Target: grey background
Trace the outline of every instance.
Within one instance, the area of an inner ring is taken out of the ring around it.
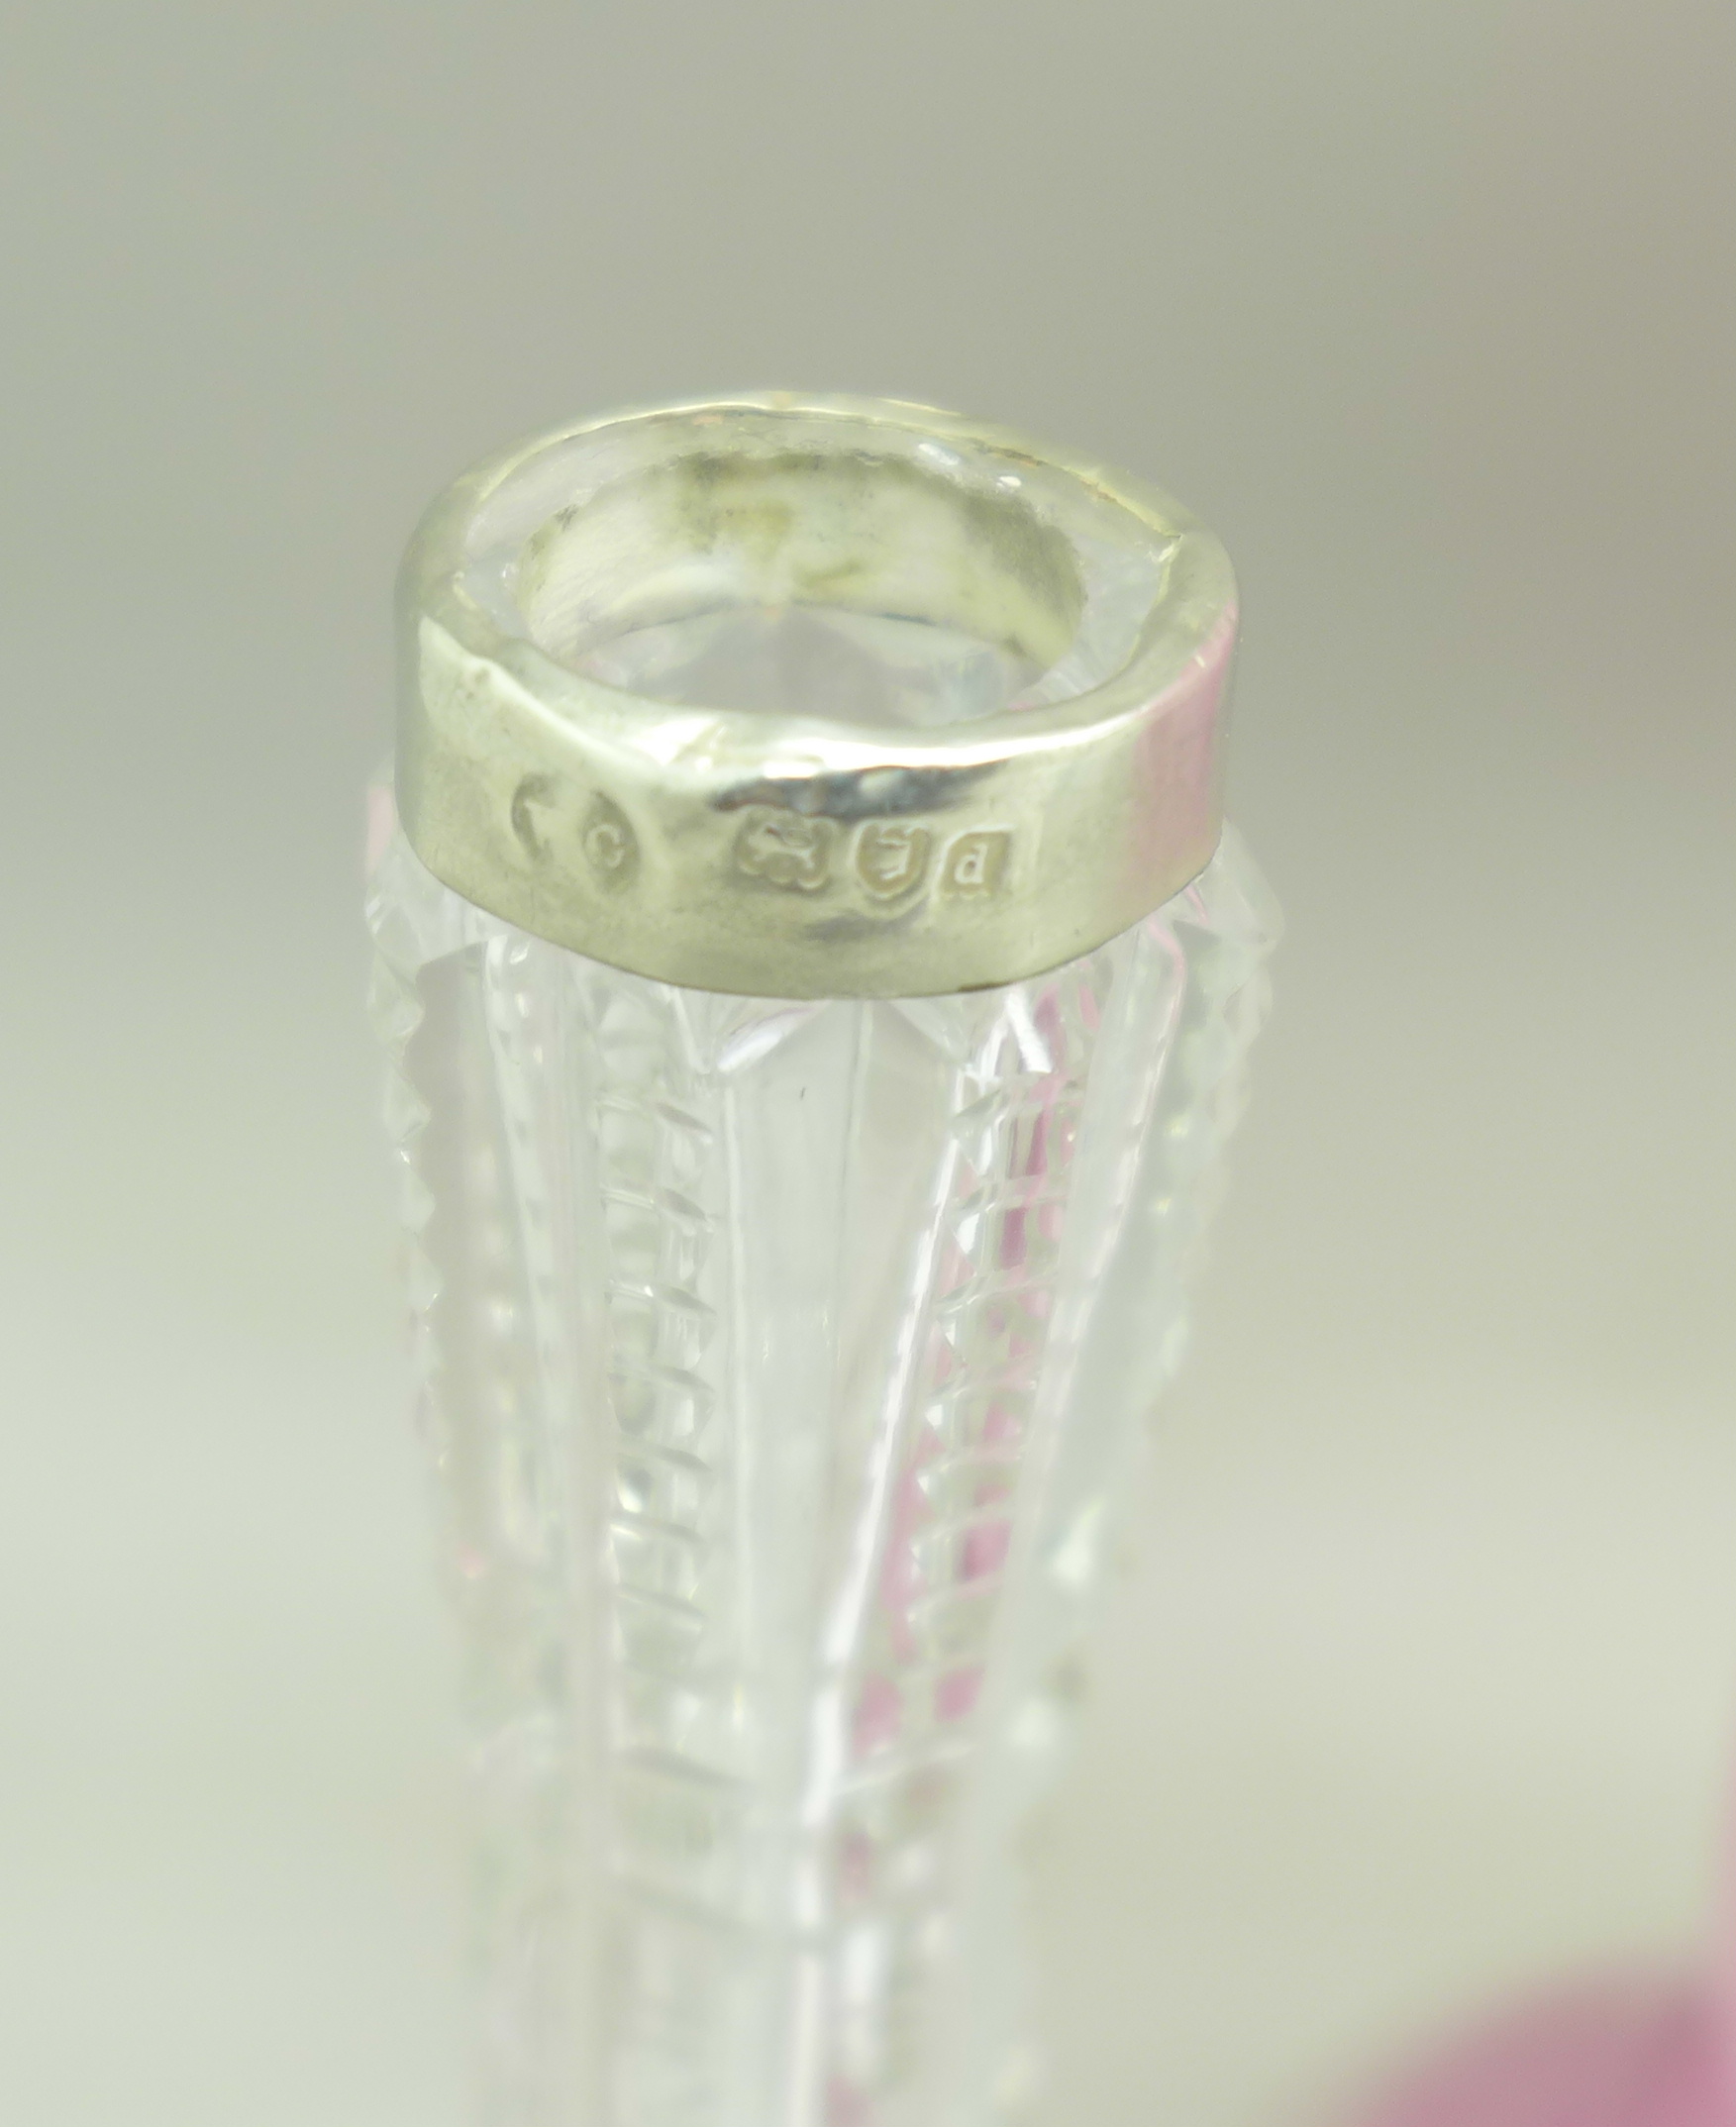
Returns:
[[[456,2127],[457,1905],[449,1653],[428,1572],[421,1473],[399,1412],[388,1195],[360,999],[359,788],[386,741],[388,581],[413,516],[453,471],[517,432],[620,401],[777,382],[926,397],[1046,432],[1162,478],[1226,536],[1247,593],[1233,802],[1288,908],[1292,931],[1186,1382],[1169,1411],[1138,1570],[1116,1600],[1085,1753],[1048,1841],[1043,1881],[1063,2119],[1238,2127],[1310,2115],[1375,2062],[1515,1988],[1608,1958],[1685,1955],[1703,1917],[1736,1680],[1731,832],[1731,11],[1718,0],[914,5],[192,4],[60,1],[6,12],[4,517],[4,1486],[0,1490],[0,2115],[36,2126]]]

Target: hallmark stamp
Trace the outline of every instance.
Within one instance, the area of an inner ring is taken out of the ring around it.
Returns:
[[[994,894],[1002,883],[1010,853],[1011,836],[1006,830],[977,830],[959,835],[946,849],[941,869],[941,887],[949,895],[979,896]]]
[[[593,800],[580,834],[580,846],[594,879],[605,890],[614,893],[629,883],[637,869],[639,855],[638,842],[623,810],[611,799],[598,792]]]
[[[513,836],[531,864],[542,867],[564,853],[569,866],[574,831],[574,814],[583,794],[560,778],[546,773],[524,774],[513,791],[508,810]],[[623,810],[601,792],[594,794],[575,827],[578,850],[593,882],[611,893],[627,885],[638,870],[639,843]]]
[[[540,824],[539,815],[552,806],[558,796],[555,778],[545,774],[531,773],[521,777],[510,800],[509,817],[514,836],[527,857],[534,862],[542,862],[549,854],[548,845]]]
[[[833,821],[780,809],[759,808],[745,820],[735,844],[735,861],[740,871],[778,887],[811,892],[825,886],[830,875],[832,846],[836,832]]]
[[[868,892],[879,899],[892,899],[919,887],[928,869],[932,839],[929,829],[902,821],[871,821],[862,827],[855,843],[854,860],[857,876]]]

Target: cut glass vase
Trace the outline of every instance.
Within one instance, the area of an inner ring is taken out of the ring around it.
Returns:
[[[462,1623],[475,1820],[481,2127],[986,2127],[1028,2111],[1039,2082],[1022,1950],[1020,1832],[1066,1742],[1085,1622],[1149,1411],[1179,1351],[1183,1273],[1241,1099],[1275,925],[1252,861],[1220,818],[1222,715],[1238,608],[1228,557],[1189,513],[1138,479],[1000,430],[911,404],[766,393],[585,421],[502,454],[456,482],[424,518],[402,575],[398,750],[369,895],[410,1249],[418,1401],[444,1503],[443,1553]]]

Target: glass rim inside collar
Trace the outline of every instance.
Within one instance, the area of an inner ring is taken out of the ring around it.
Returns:
[[[724,711],[807,714],[846,724],[945,724],[1074,697],[1108,680],[1134,656],[1160,594],[1172,542],[1068,471],[1020,456],[839,416],[730,409],[608,425],[552,443],[523,461],[478,510],[470,528],[465,586],[507,633],[528,639],[562,666],[629,695]]]

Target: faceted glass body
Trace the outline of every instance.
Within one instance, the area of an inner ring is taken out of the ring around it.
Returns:
[[[1181,1278],[1242,1095],[1276,925],[1253,862],[1231,833],[1203,876],[1139,926],[1064,968],[1005,988],[912,1000],[788,1002],[679,989],[587,961],[486,914],[437,882],[396,835],[374,868],[375,1015],[391,1056],[391,1120],[404,1174],[419,1411],[440,1482],[444,1559],[463,1627],[476,1820],[481,2123],[500,2127],[966,2127],[1018,2114],[1036,2083],[1021,1967],[1016,1836],[1067,1739],[1082,1626],[1144,1426],[1183,1336]]]

